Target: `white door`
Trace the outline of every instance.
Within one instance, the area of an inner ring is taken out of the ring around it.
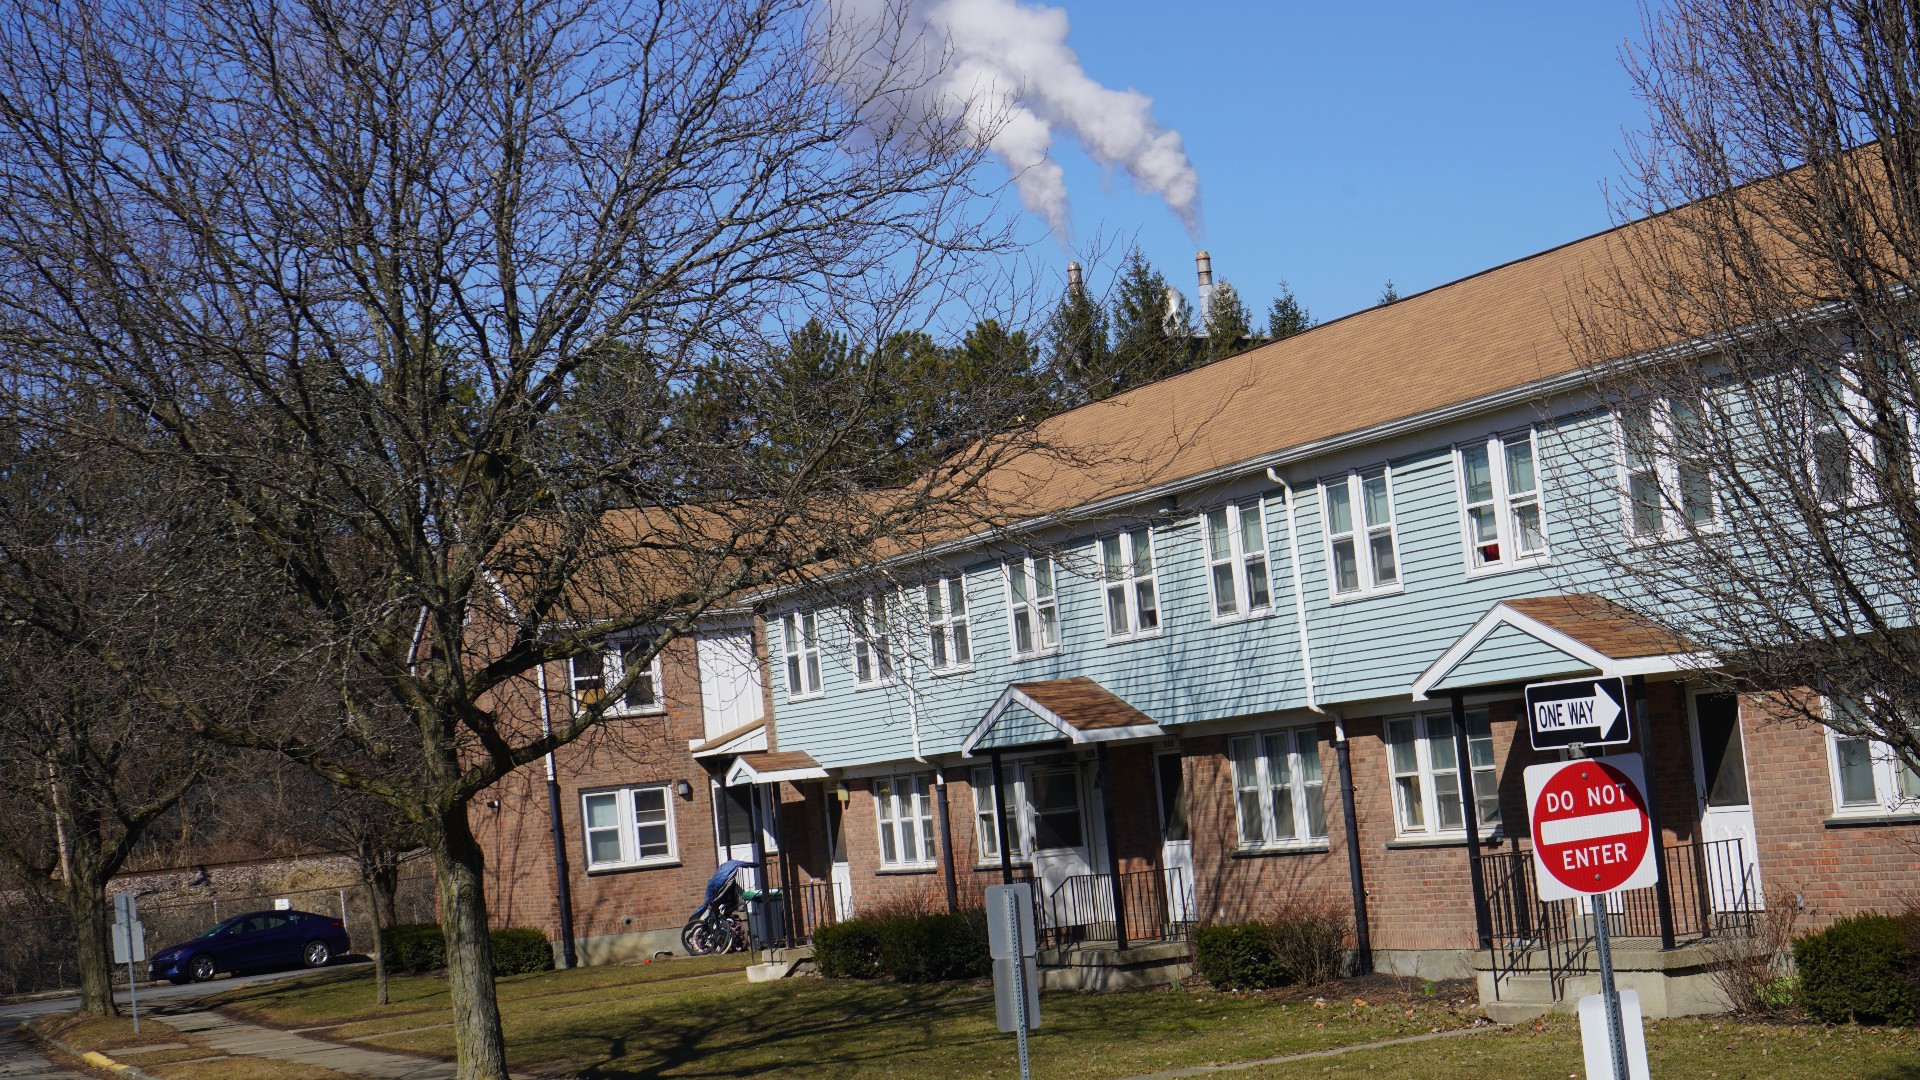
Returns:
[[[1692,694],[1695,772],[1701,816],[1701,835],[1706,844],[1706,872],[1714,910],[1723,912],[1764,907],[1737,696],[1732,694]],[[1733,850],[1730,840],[1739,840],[1737,855]]]
[[[1078,765],[1031,766],[1025,772],[1027,830],[1037,888],[1043,899],[1042,916],[1051,925],[1083,925],[1093,922],[1104,895],[1104,885],[1091,879],[1092,865],[1088,823]]]
[[[773,787],[743,784],[725,788],[715,785],[715,823],[718,854],[721,861],[736,860],[755,863],[755,808],[758,812],[761,861],[769,861],[778,849],[772,826],[773,804],[770,797]],[[771,940],[783,917],[777,903],[757,902],[750,905],[753,932],[760,941]],[[739,873],[738,878],[743,889],[765,890],[770,880],[762,866],[750,866]]]
[[[844,832],[844,807],[836,793],[830,790],[827,797],[828,831],[830,847],[830,883],[832,892],[833,916],[836,921],[850,919],[854,914],[850,864],[848,860]]]
[[[760,668],[754,656],[751,629],[711,632],[697,638],[696,649],[700,677],[705,738],[712,739],[760,719],[764,712]]]
[[[1187,811],[1181,755],[1177,752],[1159,754],[1156,758],[1160,816],[1163,840],[1162,862],[1166,876],[1170,920],[1177,923],[1195,922],[1195,889],[1193,855]]]

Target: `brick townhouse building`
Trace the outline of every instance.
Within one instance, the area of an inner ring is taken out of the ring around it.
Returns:
[[[1647,759],[1666,885],[1613,898],[1628,974],[1653,1014],[1713,1008],[1701,941],[1738,930],[1769,902],[1804,905],[1807,924],[1902,903],[1920,882],[1920,781],[1882,746],[1778,715],[1766,697],[1712,694],[1701,677],[1717,661],[1637,623],[1614,603],[1632,583],[1611,580],[1572,534],[1601,520],[1620,543],[1660,543],[1678,532],[1679,507],[1627,505],[1619,407],[1598,397],[1563,328],[1569,285],[1606,270],[1623,242],[1617,229],[1324,325],[1049,419],[1042,437],[1110,451],[1111,464],[1057,472],[1018,493],[1034,513],[1018,532],[983,534],[927,551],[868,592],[844,582],[833,595],[770,593],[754,598],[752,622],[715,631],[751,662],[720,676],[722,647],[678,642],[661,664],[660,701],[617,723],[602,744],[557,755],[563,846],[571,860],[576,938],[591,959],[663,947],[721,856],[758,848],[790,900],[769,940],[860,909],[968,905],[988,883],[1032,880],[1058,983],[1100,985],[1175,974],[1194,923],[1267,916],[1292,905],[1332,908],[1351,920],[1360,963],[1430,977],[1476,974],[1487,999],[1553,1006],[1588,976],[1587,925],[1573,908],[1536,903],[1529,882],[1523,768],[1539,760],[1521,723],[1524,684],[1598,674],[1631,682],[1635,746]],[[529,769],[524,793],[503,794],[489,849],[496,919],[557,929],[542,778]],[[550,674],[550,708],[592,688],[592,659]],[[657,733],[668,752],[639,764],[619,751]],[[727,805],[748,811],[750,837],[728,832]],[[673,842],[658,843],[662,802]]]

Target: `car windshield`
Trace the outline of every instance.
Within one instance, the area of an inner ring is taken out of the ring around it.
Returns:
[[[246,916],[236,916],[220,923],[203,933],[201,937],[212,937],[234,928],[244,922]]]

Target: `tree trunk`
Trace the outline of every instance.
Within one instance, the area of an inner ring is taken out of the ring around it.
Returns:
[[[371,953],[375,967],[376,989],[376,1005],[385,1006],[389,1004],[388,982],[384,956],[384,930],[390,924],[382,913],[377,894],[378,890],[371,874],[363,873],[362,878],[363,891],[368,904],[369,920],[372,927],[372,944]]]
[[[110,921],[104,883],[93,880],[93,875],[81,874],[68,883],[65,893],[76,943],[76,958],[81,989],[82,1011],[99,1016],[115,1016],[112,977],[112,955],[110,945]]]
[[[442,813],[433,847],[442,928],[444,932],[457,1059],[456,1080],[509,1080],[504,1058],[504,1038],[494,982],[487,912],[483,888],[484,858],[469,825],[464,802]]]

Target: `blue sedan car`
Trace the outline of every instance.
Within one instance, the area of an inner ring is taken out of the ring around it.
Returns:
[[[350,950],[349,939],[340,918],[296,910],[276,910],[247,913],[230,917],[191,941],[168,947],[149,960],[149,977],[177,983],[212,980],[217,973],[294,966],[320,967]]]

